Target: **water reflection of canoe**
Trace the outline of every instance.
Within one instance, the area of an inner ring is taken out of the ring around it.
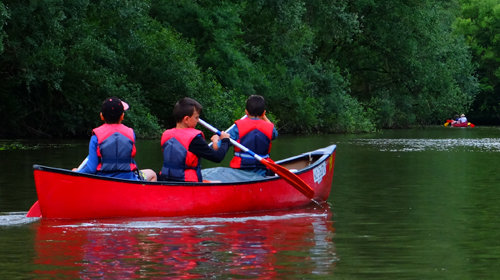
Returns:
[[[76,221],[44,219],[32,226],[36,231],[34,247],[36,251],[34,258],[36,278],[95,279],[133,279],[137,278],[160,279],[240,278],[283,279],[295,274],[320,276],[333,275],[337,258],[333,241],[335,230],[333,226],[332,213],[327,204],[323,204],[325,208],[315,207],[308,207],[281,212],[257,213],[250,215],[230,215],[190,218],[128,218],[97,220],[84,220]]]
[[[223,213],[235,213],[286,209],[303,206],[312,203],[309,199],[281,178],[275,177],[263,178],[257,181],[210,183],[148,182],[132,181],[72,172],[68,170],[35,165],[34,177],[39,201],[35,203],[28,213],[27,217],[36,217],[74,219],[121,217],[164,217],[175,216],[208,215]],[[296,174],[315,190],[314,200],[319,201],[326,201],[330,192],[333,174],[336,146],[333,145],[276,162],[287,169],[297,169]]]

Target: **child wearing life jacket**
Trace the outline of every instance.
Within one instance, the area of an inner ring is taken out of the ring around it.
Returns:
[[[266,116],[265,103],[265,99],[259,95],[251,95],[246,102],[246,111],[247,118],[241,119],[235,122],[236,125],[230,133],[231,138],[249,149],[263,158],[269,158],[272,144],[271,141],[278,137],[278,133],[273,124]],[[267,167],[247,153],[243,153],[238,147],[234,147],[234,156],[230,163],[230,167],[253,172],[265,176],[267,172]]]
[[[202,111],[202,107],[198,102],[193,99],[185,97],[178,101],[174,107],[173,113],[176,123],[176,127],[165,131],[162,136],[161,141],[161,145],[164,159],[162,169],[158,176],[158,181],[172,181],[203,182],[201,171],[201,157],[219,164],[224,159],[229,147],[229,134],[223,131],[220,138],[218,135],[212,135],[211,140],[215,143],[221,139],[221,143],[217,150],[215,150],[207,144],[202,131],[195,129]]]
[[[115,97],[110,97],[103,100],[100,117],[106,123],[92,130],[94,135],[90,139],[88,160],[85,165],[81,170],[74,168],[73,171],[123,179],[155,181],[157,177],[155,172],[150,169],[138,170],[137,165],[134,159],[136,153],[135,140],[135,135],[134,130],[120,123],[124,120],[124,112],[129,108],[128,104]]]

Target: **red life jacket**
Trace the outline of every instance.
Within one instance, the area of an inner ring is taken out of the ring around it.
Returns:
[[[134,130],[122,124],[104,124],[97,128],[93,129],[93,132],[96,136],[98,141],[97,150],[97,155],[99,159],[99,163],[97,167],[97,171],[104,172],[128,172],[137,170],[137,166],[133,158],[135,157],[136,151],[134,135]]]
[[[178,129],[174,128],[165,131],[162,136],[161,143],[164,160],[162,169],[160,173],[162,175],[169,180],[175,181],[198,182],[202,182],[201,167],[201,161],[199,157],[189,151],[189,146],[194,138],[201,134],[204,140],[204,136],[202,132],[193,128]]]
[[[270,153],[272,144],[271,141],[274,128],[274,124],[258,119],[252,119],[246,118],[235,122],[238,128],[239,136],[238,142],[263,158],[268,158]],[[234,156],[230,163],[230,167],[235,168],[260,168],[264,169],[266,168],[263,164],[256,160],[250,155],[242,152],[238,147],[234,146]]]

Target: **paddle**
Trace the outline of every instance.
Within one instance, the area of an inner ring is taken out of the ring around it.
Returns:
[[[234,128],[236,124],[234,123],[225,131],[228,133]],[[244,119],[248,116],[246,114],[241,118],[240,119],[240,120]],[[213,144],[213,142],[212,142],[210,143],[209,144],[210,148]]]
[[[86,157],[82,162],[77,169],[77,171],[79,171],[83,169],[88,161],[88,157]]]
[[[303,194],[310,199],[314,199],[314,190],[308,185],[299,177],[295,174],[291,172],[287,169],[273,162],[271,162],[261,157],[250,150],[233,139],[229,138],[232,144],[239,148],[244,152],[249,154],[264,165],[273,172],[279,175],[283,179]],[[198,122],[208,129],[220,136],[221,132],[216,128],[207,123],[200,118]]]

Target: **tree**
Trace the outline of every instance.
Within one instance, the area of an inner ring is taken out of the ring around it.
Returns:
[[[462,38],[452,33],[451,26],[458,8],[453,1],[425,1],[421,0],[407,1],[381,1],[353,0],[348,8],[358,12],[362,27],[361,32],[356,35],[352,44],[338,46],[334,55],[340,62],[340,67],[347,69],[351,75],[352,95],[376,112],[376,121],[379,127],[403,127],[416,124],[428,124],[447,118],[457,112],[464,112],[470,105],[477,92],[477,83],[474,76],[474,69],[469,52]]]
[[[171,114],[175,102],[185,95],[197,99],[204,107],[202,117],[218,127],[226,127],[243,114],[246,98],[253,93],[266,97],[268,113],[282,133],[341,133],[364,132],[383,127],[402,127],[440,122],[451,115],[468,110],[478,88],[469,51],[462,36],[453,32],[452,24],[459,10],[455,0],[442,1],[422,0],[399,1],[379,0],[258,0],[254,1],[224,0],[191,1],[187,0],[79,0],[15,1],[9,0],[0,2],[0,18],[4,23],[0,29],[0,99],[0,136],[26,136],[63,137],[87,136],[92,128],[100,124],[98,116],[100,103],[108,96],[118,96],[132,105],[124,121],[136,130],[139,137],[157,137],[161,128],[173,127],[174,123]]]
[[[0,111],[0,135],[73,136],[89,135],[91,128],[101,124],[98,116],[100,103],[108,96],[118,96],[132,105],[124,121],[135,128],[139,137],[156,137],[160,129],[158,118],[164,120],[164,124],[171,122],[171,109],[179,97],[194,95],[209,87],[213,93],[220,89],[210,76],[201,74],[194,57],[192,45],[171,29],[162,27],[148,16],[149,7],[146,1],[68,1],[53,0],[27,2],[3,1],[12,13],[4,31],[9,35],[5,42],[5,50],[2,56],[0,79],[2,83],[0,98],[5,100]]]
[[[499,38],[500,26],[500,1],[496,0],[462,0],[462,11],[455,24],[457,33],[464,36],[473,53],[473,61],[478,65],[477,74],[480,80],[480,91],[472,107],[476,109],[470,116],[480,122],[487,124],[498,124],[500,121],[500,88],[498,87],[500,80],[500,42]]]

